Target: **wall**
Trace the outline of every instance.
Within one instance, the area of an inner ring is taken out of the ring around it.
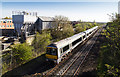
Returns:
[[[35,16],[28,15],[24,15],[24,22],[22,23],[35,23],[37,19],[37,17]]]

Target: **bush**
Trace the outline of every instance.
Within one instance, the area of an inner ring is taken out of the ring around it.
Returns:
[[[75,33],[79,33],[83,31],[83,28],[81,26],[77,26],[75,30]]]
[[[33,44],[32,44],[35,50],[35,52],[39,53],[42,52],[46,51],[46,46],[50,44],[51,43],[50,38],[51,40],[51,36],[50,33],[46,33],[45,31],[43,32],[41,33],[43,34],[41,34],[37,32],[37,33],[34,40],[33,39]]]
[[[54,42],[57,41],[64,39],[73,35],[74,33],[73,27],[72,26],[68,18],[69,17],[61,16],[55,16],[54,21],[56,21],[52,23],[53,30],[52,28],[51,33],[51,35],[53,39]]]
[[[106,30],[104,30],[104,33],[102,33],[105,37],[104,42],[101,46],[100,51],[100,57],[98,69],[98,76],[102,76],[107,77],[111,76],[111,77],[115,76],[113,77],[118,77],[119,74],[120,76],[120,71],[117,70],[120,70],[120,59],[119,61],[120,57],[120,34],[119,36],[120,32],[120,18],[115,15],[116,16],[112,16],[112,22],[107,23]]]
[[[62,33],[63,38],[66,38],[71,36],[74,35],[74,31],[72,26],[68,24],[68,25],[63,27],[63,35]]]
[[[18,63],[25,63],[25,62],[30,60],[32,57],[32,53],[33,47],[28,45],[27,43],[22,43],[24,44],[17,44],[12,46],[13,55],[13,59]]]

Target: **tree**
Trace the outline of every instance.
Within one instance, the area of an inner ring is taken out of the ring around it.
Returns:
[[[79,33],[85,31],[87,28],[87,24],[84,22],[80,23],[75,25],[76,29],[75,27],[75,33]]]
[[[52,23],[52,27],[57,30],[61,30],[62,28],[68,24],[70,24],[69,19],[67,17],[63,16],[59,15],[61,16],[55,16],[54,19],[55,22]]]
[[[101,57],[100,61],[99,66],[100,64],[99,69],[100,70],[102,70],[101,73],[102,74],[105,76],[111,76],[111,77],[113,76],[118,77],[116,76],[120,74],[120,71],[119,72],[116,70],[120,70],[120,62],[119,58],[120,60],[120,19],[118,14],[111,14],[113,15],[109,15],[111,19],[111,22],[108,22],[106,26],[106,30],[105,28],[103,35],[105,36],[105,39],[103,40],[106,40],[101,46],[100,59]]]
[[[47,44],[48,45],[51,43],[50,38],[51,40],[51,36],[50,33],[42,32],[41,34],[37,32],[37,33],[34,40],[33,41],[33,45],[36,53],[38,53],[46,51]]]
[[[10,17],[4,17],[6,18],[2,18],[5,19],[13,19]]]
[[[75,33],[79,33],[83,31],[83,28],[81,26],[77,26],[75,30]]]
[[[3,18],[6,19],[10,19],[7,17]]]
[[[70,36],[74,34],[73,28],[68,18],[64,16],[55,16],[54,19],[55,22],[52,23],[52,27],[53,27],[51,31],[51,35],[54,40],[54,41],[58,41],[65,38]]]
[[[63,27],[63,38],[66,38],[71,36],[74,35],[74,31],[72,25],[69,24],[69,25]]]
[[[21,63],[25,63],[25,62],[30,60],[32,57],[33,52],[32,54],[33,47],[28,45],[27,43],[22,43],[24,44],[18,44],[14,45],[11,47],[13,52],[13,57],[15,61],[19,64]]]

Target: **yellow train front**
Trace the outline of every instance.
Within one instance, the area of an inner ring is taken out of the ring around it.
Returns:
[[[46,56],[45,54],[46,58],[46,61],[54,61],[52,62],[57,63],[58,56],[57,51],[57,47],[51,44],[52,45],[48,45],[47,47]]]

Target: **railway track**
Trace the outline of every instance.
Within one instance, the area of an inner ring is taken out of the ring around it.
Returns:
[[[64,61],[62,61],[52,69],[41,74],[44,75],[56,75],[54,74],[60,70],[60,68],[61,68],[65,67],[63,66],[67,64],[65,63],[68,63],[68,61],[72,60],[70,59],[74,57],[74,54],[76,54],[80,47],[81,47],[85,44],[87,40],[85,41],[75,48],[72,52],[73,53],[69,53],[69,55],[64,59],[62,60]]]
[[[78,51],[74,56],[65,62],[64,62],[59,65],[55,65],[57,66],[50,71],[45,74],[42,75],[78,75],[78,74],[80,67],[84,61],[90,50],[94,44],[97,38],[97,35],[98,37],[99,33],[97,33],[101,31],[101,29],[97,31],[93,37],[94,38],[92,38],[89,40],[88,41],[83,47],[79,50]]]
[[[41,72],[48,69],[53,68],[54,63],[52,62],[44,62],[44,63],[40,65],[43,67],[37,67],[26,75],[21,76],[24,77],[37,76],[35,75],[41,76],[43,74]],[[33,73],[34,73],[35,74],[30,74]],[[36,71],[36,69],[37,69],[37,70]],[[33,72],[33,71],[34,71],[35,72]]]
[[[90,51],[94,44],[97,38],[98,37],[94,37],[99,34],[98,33],[96,33],[93,37],[95,38],[91,38],[89,42],[88,41],[86,45],[88,45],[83,49],[80,51],[82,52],[80,56],[78,56],[78,57],[75,61],[75,62],[71,64],[72,65],[68,67],[70,68],[68,68],[61,74],[59,75],[78,75],[79,74],[79,70],[86,57]]]

